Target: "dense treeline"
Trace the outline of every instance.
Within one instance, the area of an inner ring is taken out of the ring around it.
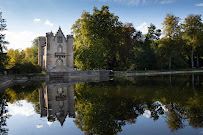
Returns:
[[[38,64],[38,42],[37,38],[33,40],[33,44],[32,47],[26,48],[25,50],[13,49],[9,49],[7,53],[8,58],[9,56],[8,64],[6,66],[7,69],[12,69],[13,72],[18,74],[21,73],[40,73],[41,71],[41,69],[39,65]]]
[[[110,69],[117,70],[136,69],[140,70],[149,69],[167,69],[188,68],[201,67],[203,64],[203,45],[202,41],[203,33],[203,24],[201,19],[201,15],[194,15],[192,14],[185,18],[183,22],[180,22],[181,19],[171,14],[167,14],[162,24],[163,26],[163,31],[157,29],[155,25],[151,24],[148,28],[147,34],[143,34],[135,29],[131,23],[123,23],[119,21],[119,17],[109,12],[109,6],[102,6],[101,11],[95,7],[92,14],[88,12],[83,11],[81,18],[76,21],[72,28],[72,30],[75,36],[74,39],[74,46],[75,66],[80,69],[84,70],[95,69]],[[194,58],[196,63],[194,65]]]

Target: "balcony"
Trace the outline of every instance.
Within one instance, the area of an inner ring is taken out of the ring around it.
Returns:
[[[61,52],[56,52],[55,55],[57,57],[65,57],[65,53]]]
[[[59,95],[61,96],[56,96],[56,101],[61,101],[66,100],[66,95]]]

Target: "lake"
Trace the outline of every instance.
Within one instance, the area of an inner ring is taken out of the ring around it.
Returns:
[[[16,83],[0,94],[1,116],[0,125],[0,134],[19,135],[63,135],[67,134],[74,135],[90,134],[111,135],[115,134],[130,135],[170,135],[174,134],[187,135],[203,135],[203,74],[182,74],[176,75],[147,76],[141,76],[113,78],[107,81],[95,82],[87,82],[75,83],[62,80],[54,80],[47,82],[34,82]]]

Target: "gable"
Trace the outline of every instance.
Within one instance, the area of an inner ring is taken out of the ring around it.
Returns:
[[[66,42],[66,39],[60,27],[59,28],[59,29],[56,33],[54,37],[54,39],[57,43],[61,43]]]

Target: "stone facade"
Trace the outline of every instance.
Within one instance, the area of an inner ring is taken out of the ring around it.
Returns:
[[[44,69],[48,72],[68,72],[73,71],[74,67],[73,58],[73,35],[68,35],[65,37],[60,27],[59,27],[58,31],[55,34],[51,32],[48,33],[47,32],[45,37],[39,37],[38,40],[38,64]]]

